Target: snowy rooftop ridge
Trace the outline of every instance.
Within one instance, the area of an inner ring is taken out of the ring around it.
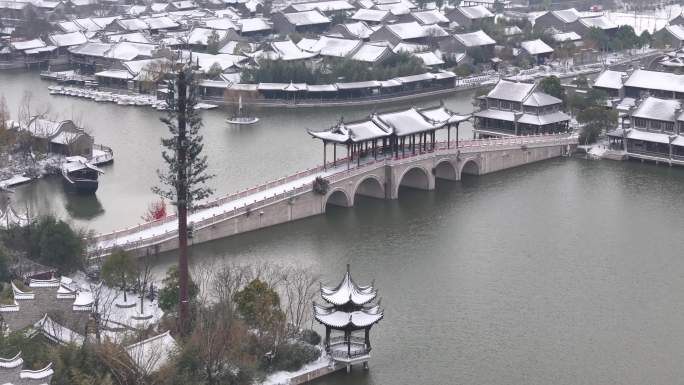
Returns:
[[[377,291],[373,286],[373,284],[365,286],[356,285],[351,276],[349,263],[347,266],[347,270],[341,282],[336,287],[332,288],[326,287],[322,285],[320,289],[322,298],[333,305],[344,305],[350,303],[357,305],[363,305],[375,299],[377,295]]]

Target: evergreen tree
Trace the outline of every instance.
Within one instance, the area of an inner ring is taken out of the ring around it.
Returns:
[[[212,190],[205,184],[213,176],[207,173],[208,164],[206,156],[202,155],[203,139],[199,132],[202,126],[202,120],[195,107],[198,98],[196,92],[198,88],[191,63],[179,68],[174,79],[170,81],[166,115],[160,119],[168,127],[171,137],[161,139],[164,149],[161,154],[168,167],[168,172],[157,171],[162,187],[154,187],[153,191],[163,197],[168,199],[176,206],[178,215],[179,269],[179,327],[182,333],[187,333],[189,324],[188,283],[189,279],[187,250],[188,238],[187,212],[192,208],[192,202],[210,197]]]

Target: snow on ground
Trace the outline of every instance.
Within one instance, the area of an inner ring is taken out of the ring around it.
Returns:
[[[299,370],[293,372],[281,371],[270,374],[260,385],[284,385],[289,384],[289,380],[297,376],[323,368],[330,364],[330,358],[324,351],[319,358],[315,361],[305,365]]]
[[[143,307],[144,313],[140,314],[140,299],[138,294],[127,293],[127,301],[124,301],[123,291],[111,288],[103,284],[99,291],[99,298],[101,306],[101,314],[103,322],[108,326],[115,328],[120,328],[122,324],[131,328],[140,329],[159,322],[164,313],[159,307],[156,300],[153,302],[146,298],[143,301]],[[95,297],[98,290],[95,284],[86,277],[85,273],[79,271],[70,277],[77,288],[85,292],[89,292]],[[139,318],[144,315],[146,319],[142,320],[138,320],[133,317]],[[126,306],[121,308],[116,304]],[[127,307],[134,304],[136,306]]]

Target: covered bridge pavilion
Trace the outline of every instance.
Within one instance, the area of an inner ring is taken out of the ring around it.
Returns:
[[[363,157],[393,156],[397,158],[407,152],[414,154],[434,151],[436,143],[436,130],[447,129],[447,146],[451,146],[451,128],[456,127],[456,146],[458,146],[458,128],[460,123],[469,119],[471,115],[462,115],[454,113],[442,104],[438,106],[420,109],[413,107],[407,110],[383,113],[373,113],[368,119],[350,122],[341,121],[326,131],[316,131],[308,130],[309,134],[314,138],[322,140],[324,167],[328,167],[327,152],[328,143],[333,143],[333,167],[338,166],[337,145],[345,145],[347,152],[346,159],[348,166],[354,161],[360,164]]]

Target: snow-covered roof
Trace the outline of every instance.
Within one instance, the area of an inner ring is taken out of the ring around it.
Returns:
[[[57,343],[64,344],[71,344],[82,345],[85,339],[83,336],[68,328],[59,324],[53,320],[46,314],[34,326],[34,331],[38,333],[42,333],[45,337]]]
[[[326,36],[321,36],[318,41],[309,51],[318,52],[323,56],[340,57],[345,57],[347,56],[359,48],[364,43],[360,40],[356,40],[330,37]]]
[[[325,307],[315,304],[314,305],[314,316],[316,320],[325,325],[337,328],[345,328],[349,327],[358,328],[364,328],[372,325],[380,321],[383,317],[383,313],[377,305],[367,309],[365,308],[361,310],[349,312],[337,310],[332,307]]]
[[[578,41],[582,40],[582,38],[580,35],[573,31],[569,32],[559,33],[552,35],[552,39],[557,42]]]
[[[535,85],[530,83],[521,83],[504,80],[500,80],[492,90],[487,95],[488,98],[518,102],[522,102],[535,87]]]
[[[148,25],[150,30],[170,29],[178,27],[180,25],[175,21],[167,16],[156,16],[154,17],[150,17],[142,18],[142,21]]]
[[[131,19],[118,19],[116,22],[124,29],[128,31],[138,31],[145,30],[149,29],[149,25],[142,20],[137,18]]]
[[[45,367],[38,370],[21,370],[19,374],[19,378],[23,380],[27,380],[33,383],[44,383],[48,384],[52,375],[54,374],[52,367],[52,363],[50,363]]]
[[[634,140],[638,140],[652,142],[666,144],[670,144],[670,137],[668,134],[652,132],[641,131],[636,129],[630,129],[627,133],[626,138]]]
[[[426,52],[416,53],[412,54],[420,59],[421,59],[426,66],[432,66],[441,65],[445,63],[442,59],[433,52],[429,51]]]
[[[428,119],[436,122],[447,123],[447,124],[454,123],[459,123],[470,119],[471,115],[464,115],[456,114],[448,109],[443,105],[431,108],[427,108],[419,110],[420,113]]]
[[[356,284],[352,278],[349,270],[349,266],[347,266],[347,270],[341,282],[335,287],[331,287],[321,286],[320,290],[322,298],[331,304],[339,306],[351,303],[358,305],[363,305],[372,301],[377,295],[377,291],[372,285],[364,286]],[[383,128],[387,125],[379,125],[379,128]],[[387,133],[386,129],[379,130]],[[363,129],[369,129],[367,127]]]
[[[90,18],[92,21],[101,27],[104,28],[108,26],[116,20],[120,19],[122,17],[120,16],[108,16],[104,17]]]
[[[362,89],[365,88],[372,88],[381,87],[381,82],[372,80],[370,81],[349,82],[343,83],[335,83],[335,86],[340,90]]]
[[[329,84],[325,84],[327,85],[308,85],[307,90],[310,92],[333,92],[337,91],[337,87],[335,85]]]
[[[13,49],[18,50],[25,50],[38,48],[45,47],[46,45],[44,41],[39,38],[23,41],[15,41],[11,42],[11,45]]]
[[[272,29],[271,24],[266,20],[262,18],[258,17],[254,18],[241,19],[236,22],[240,27],[240,28],[243,33],[247,32],[251,32],[266,31]]]
[[[485,18],[494,17],[494,15],[485,7],[481,5],[475,5],[477,6],[461,7],[457,7],[457,10],[467,18],[472,20]]]
[[[293,60],[298,60],[307,59],[315,56],[318,54],[315,52],[309,52],[305,51],[297,45],[290,40],[280,41],[271,42],[270,44],[274,52],[277,53],[279,58],[286,61]]]
[[[58,23],[57,24],[60,29],[65,32],[73,32],[80,31],[83,29],[73,21],[63,21]]]
[[[308,132],[314,137],[326,141],[338,143],[361,142],[389,136],[390,132],[384,126],[380,126],[371,120],[355,122],[348,123],[342,122],[328,130],[317,132],[309,130]],[[334,294],[331,299],[340,301],[359,300],[360,297],[349,297],[341,299],[341,294]],[[336,289],[321,288],[322,293],[325,289],[327,293],[333,293]],[[353,289],[345,288],[340,288],[340,290],[348,290],[353,291]],[[339,305],[346,303],[346,301],[338,304]],[[370,298],[367,302],[374,298]]]
[[[403,51],[404,52],[411,53],[425,51],[429,49],[429,46],[411,43],[401,42],[393,48],[393,52],[398,53]]]
[[[329,18],[316,9],[310,11],[287,13],[283,13],[284,17],[292,24],[296,26],[301,26],[323,24],[330,23],[331,21]]]
[[[224,71],[247,59],[245,56],[229,54],[218,54],[214,55],[205,53],[192,52],[192,59],[193,63],[199,63],[200,70],[206,72],[210,69],[213,64],[217,63],[221,68]],[[188,60],[190,56],[190,51],[182,51],[182,56],[184,60]]]
[[[105,57],[112,59],[124,61],[129,61],[141,57],[151,57],[157,46],[151,44],[137,43],[124,41],[115,44],[111,49],[106,52]]]
[[[50,52],[55,50],[59,47],[52,45],[48,45],[48,46],[25,50],[24,53],[28,55],[41,53],[44,52]]]
[[[373,120],[390,127],[396,135],[401,136],[437,129],[444,125],[444,123],[434,123],[427,120],[414,108],[412,108],[407,110],[403,111],[374,115]]]
[[[209,28],[221,30],[229,30],[227,29],[240,30],[239,26],[234,23],[231,19],[224,17],[217,18],[204,20],[203,21],[205,26]]]
[[[94,20],[90,18],[83,18],[81,19],[75,19],[74,22],[75,23],[79,26],[80,26],[82,31],[95,32],[102,30],[104,27],[99,24]]]
[[[570,9],[551,11],[552,14],[565,23],[571,23],[575,21],[581,17],[581,14],[574,8],[568,8]]]
[[[80,31],[61,34],[53,34],[49,35],[49,39],[55,46],[60,47],[68,47],[83,44],[87,42],[86,36]]]
[[[172,5],[178,10],[191,10],[198,7],[196,3],[192,0],[179,0],[181,1],[176,1],[169,3]]]
[[[139,43],[152,44],[152,42],[147,35],[141,32],[130,32],[128,33],[118,34],[114,34],[106,35],[106,38],[109,42],[116,43],[123,41],[126,41],[135,43]]]
[[[351,23],[341,24],[341,27],[347,30],[350,34],[359,38],[364,39],[368,38],[375,31],[369,27],[365,22],[361,21]]]
[[[123,70],[109,69],[111,70],[106,70],[95,73],[95,76],[98,77],[111,78],[124,80],[128,80],[133,79],[134,76],[128,71],[127,70]]]
[[[360,21],[375,22],[381,22],[389,16],[390,12],[386,10],[382,10],[370,9],[361,8],[354,13],[351,17],[351,19]]]
[[[104,57],[107,51],[109,51],[113,46],[113,44],[109,43],[89,42],[83,45],[69,48],[69,51],[73,54],[96,57]]]
[[[536,55],[552,53],[554,50],[540,39],[535,40],[520,42],[521,48],[531,55]]]
[[[8,369],[18,368],[22,367],[23,363],[23,360],[21,356],[21,352],[18,352],[15,357],[9,358],[4,358],[0,357],[0,368],[10,368]]]
[[[412,83],[416,82],[432,80],[434,79],[434,75],[431,73],[423,73],[421,74],[411,75],[402,77],[398,77],[393,80],[395,80],[403,84]]]
[[[355,9],[355,7],[348,2],[344,0],[330,0],[326,1],[319,1],[300,3],[294,3],[290,5],[291,8],[298,12],[308,11],[316,9],[320,10],[322,12],[347,11]]]
[[[496,44],[496,41],[494,40],[483,31],[479,30],[474,32],[468,33],[458,34],[454,34],[454,37],[466,47],[476,47]]]
[[[554,105],[562,103],[562,100],[555,97],[539,91],[535,91],[528,96],[524,101],[523,105],[526,106],[540,107],[545,106]]]
[[[676,116],[677,110],[681,108],[681,104],[678,100],[668,99],[664,99],[653,97],[648,97],[640,103],[636,109],[632,114],[632,118],[640,118],[663,121],[674,121]]]
[[[125,347],[126,351],[138,368],[146,374],[152,374],[167,364],[172,356],[178,349],[178,345],[174,338],[170,335],[170,331]]]
[[[519,123],[528,124],[537,126],[541,126],[570,120],[570,116],[561,111],[558,111],[550,113],[537,115],[535,114],[527,114],[529,113],[522,114],[518,120]]]
[[[218,37],[219,41],[225,38],[227,34],[227,30],[218,30],[209,28],[199,27],[194,27],[188,36],[187,40],[189,44],[201,45],[205,46],[208,45],[209,38],[215,33]]]
[[[684,26],[680,25],[668,25],[664,27],[670,34],[678,40],[680,41],[684,41]]]
[[[437,9],[432,9],[434,10],[429,10],[413,12],[411,14],[417,21],[424,25],[436,24],[441,23],[448,23],[449,19],[445,16]]]
[[[580,23],[589,28],[598,28],[604,30],[612,29],[616,29],[618,26],[605,16],[596,16],[594,17],[590,17],[580,18]]]
[[[391,54],[392,51],[386,46],[376,45],[368,43],[364,43],[362,47],[355,52],[351,57],[352,61],[353,60],[365,62],[374,63],[382,59],[387,55]]]
[[[637,69],[631,75],[624,84],[625,86],[630,87],[679,92],[684,92],[684,75],[680,75],[672,73]]]
[[[396,36],[403,40],[415,39],[430,36],[435,36],[439,37],[449,35],[442,28],[436,25],[424,26],[415,21],[411,22],[392,24],[386,25],[384,26]]]
[[[627,76],[627,73],[622,71],[618,71],[607,69],[597,76],[593,84],[594,87],[597,87],[617,90],[623,88],[623,76]]]

